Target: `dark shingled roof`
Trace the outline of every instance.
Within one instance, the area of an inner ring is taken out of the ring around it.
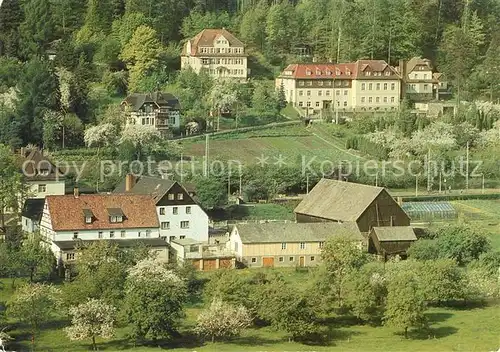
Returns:
[[[41,219],[45,202],[45,199],[26,199],[22,210],[22,216],[26,218],[28,218],[37,223],[39,223]]]
[[[240,224],[234,225],[243,243],[269,243],[292,242],[322,242],[333,236],[345,235],[351,238],[355,241],[363,241],[364,238],[355,223],[339,223],[329,222],[307,223],[286,223],[273,222],[269,223],[258,223]]]
[[[107,241],[111,243],[116,244],[121,248],[130,248],[140,244],[146,245],[150,247],[163,247],[168,245],[166,241],[165,241],[160,238],[151,238],[147,239],[117,239],[95,240],[89,240],[85,241],[80,239],[79,240],[59,241],[53,241],[54,244],[62,250],[70,250],[74,249],[78,246],[84,245],[91,244],[98,241]]]
[[[321,179],[318,183],[294,210],[295,213],[308,215],[320,218],[337,221],[356,221],[368,207],[384,190],[384,188],[360,184],[328,179]]]
[[[176,181],[154,177],[148,176],[141,176],[136,182],[131,191],[126,192],[126,182],[125,178],[114,190],[113,193],[119,193],[134,194],[147,195],[152,196],[155,202],[158,202],[168,191],[175,183]]]
[[[175,109],[179,110],[181,108],[179,101],[177,97],[170,93],[158,92],[152,93],[134,93],[126,97],[126,99],[122,102],[133,108],[133,111],[137,111],[146,103],[153,103],[159,106],[166,106]]]
[[[46,181],[63,180],[64,176],[62,172],[58,169],[56,167],[47,157],[43,155],[41,151],[37,149],[28,149],[25,154],[20,161],[21,171],[27,181]]]
[[[380,242],[393,241],[414,241],[418,240],[412,227],[408,226],[394,226],[392,227],[375,227],[372,229],[374,233],[377,237]]]

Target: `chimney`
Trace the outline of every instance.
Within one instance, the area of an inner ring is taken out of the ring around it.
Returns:
[[[126,192],[130,192],[135,185],[136,181],[136,176],[130,173],[126,175],[126,179],[125,190]]]
[[[78,186],[75,186],[74,189],[74,197],[77,198],[79,197],[79,190]]]

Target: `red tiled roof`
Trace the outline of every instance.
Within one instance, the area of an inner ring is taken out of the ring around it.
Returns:
[[[208,47],[213,47],[213,42],[218,36],[222,36],[227,39],[231,47],[244,47],[244,44],[231,33],[224,28],[222,29],[204,29],[194,37],[188,40],[191,44],[191,50],[190,55],[194,56],[197,54],[197,50],[199,46]],[[185,43],[183,48],[182,55],[187,55],[187,43]]]
[[[81,195],[77,197],[73,195],[55,196],[47,196],[46,200],[52,223],[52,227],[54,231],[65,231],[112,229],[143,228],[158,228],[159,226],[154,200],[150,196],[131,194],[99,194],[95,195]],[[124,215],[124,220],[120,223],[111,223],[109,217],[109,209],[113,210],[120,209]],[[85,223],[84,209],[87,214],[89,209],[93,213],[92,223],[89,224]]]
[[[290,77],[296,79],[355,79],[359,77],[361,72],[367,69],[377,72],[383,72],[388,66],[394,75],[397,75],[397,71],[383,60],[359,60],[353,63],[323,64],[318,64],[314,63],[310,64],[292,64],[285,68],[281,76],[282,78]],[[286,71],[291,71],[293,74],[285,74]]]

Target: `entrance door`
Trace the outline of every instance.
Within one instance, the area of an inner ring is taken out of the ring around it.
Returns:
[[[263,266],[266,267],[274,267],[274,257],[264,257],[263,260]]]
[[[304,267],[305,265],[305,257],[303,256],[302,255],[299,259],[299,265],[300,267]]]

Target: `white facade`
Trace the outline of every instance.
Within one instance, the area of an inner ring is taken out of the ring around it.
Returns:
[[[29,187],[28,190],[28,198],[42,199],[50,195],[65,195],[65,180],[51,181],[39,181],[28,181],[27,183]]]
[[[54,241],[67,241],[79,239],[84,240],[119,239],[130,239],[153,238],[160,238],[160,232],[158,228],[130,228],[100,229],[65,231],[57,231],[53,230],[50,214],[48,207],[45,205],[40,225],[40,233],[47,243],[51,243]]]
[[[208,216],[198,204],[191,204],[189,205],[181,205],[157,206],[157,212],[160,225],[160,237],[164,238],[169,242],[173,239],[183,239],[187,238],[201,242],[208,242],[208,238],[209,220]]]
[[[37,232],[39,229],[39,224],[34,221],[33,220],[26,217],[22,216],[21,220],[22,222],[22,231],[31,234]]]
[[[126,125],[149,125],[159,129],[160,130],[166,128],[179,128],[181,117],[179,110],[168,109],[170,110],[164,112],[168,114],[168,122],[166,125],[163,121],[163,119],[157,119],[158,115],[158,111],[154,110],[147,112],[137,112],[131,111],[126,121]]]
[[[401,84],[399,79],[391,79],[387,80],[353,80],[353,105],[357,111],[362,110],[395,110],[399,108],[401,92]]]

